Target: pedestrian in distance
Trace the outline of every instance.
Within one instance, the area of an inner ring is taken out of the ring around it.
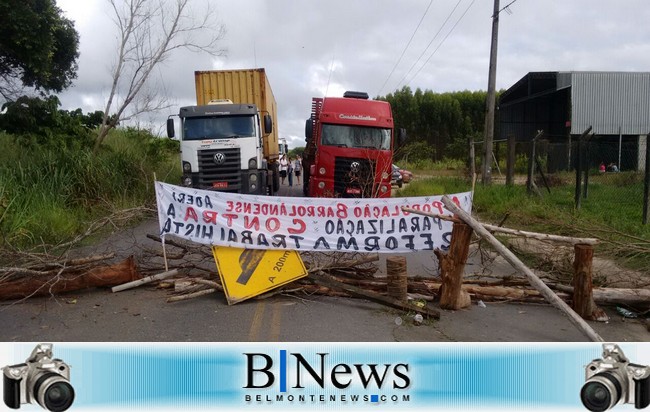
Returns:
[[[285,154],[283,154],[280,159],[279,163],[280,167],[279,172],[280,170],[281,184],[283,185],[285,184],[285,180],[287,176],[288,164],[288,162]]]
[[[294,165],[293,169],[297,180],[297,184],[300,184],[300,179],[302,167],[301,158],[300,156],[297,156],[296,160],[294,161]]]
[[[291,157],[289,157],[288,162],[288,167],[287,174],[289,186],[292,187],[293,185],[293,161]]]

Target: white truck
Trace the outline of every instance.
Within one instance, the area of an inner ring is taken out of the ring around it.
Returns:
[[[190,187],[247,194],[274,194],[279,188],[279,175],[278,171],[279,147],[277,132],[277,113],[275,100],[263,68],[245,70],[195,71],[197,105],[181,107],[179,112],[181,152],[182,185]],[[174,120],[170,117],[167,122],[167,133],[170,138],[175,136]]]

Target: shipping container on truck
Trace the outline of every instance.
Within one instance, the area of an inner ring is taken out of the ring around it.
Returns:
[[[306,197],[336,197],[347,198],[390,197],[394,131],[393,117],[389,102],[370,100],[365,92],[346,92],[343,98],[335,97],[313,98],[311,115],[305,125],[306,146],[302,161],[305,174],[303,190]],[[398,132],[400,140],[405,138],[405,131],[401,128]]]
[[[197,188],[249,194],[274,194],[279,188],[278,153],[277,105],[264,68],[256,69],[200,71],[195,71],[196,106],[181,107],[179,114],[181,126],[181,155],[183,175],[183,185]],[[168,119],[168,135],[174,135],[173,119]]]

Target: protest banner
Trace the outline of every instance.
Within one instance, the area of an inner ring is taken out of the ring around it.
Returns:
[[[270,197],[201,190],[156,182],[157,204],[161,238],[170,235],[207,245],[257,249],[317,251],[400,253],[423,250],[448,249],[453,224],[437,217],[423,216],[403,211],[402,207],[443,215],[452,215],[441,202],[442,196],[433,196],[406,198],[316,198]],[[447,195],[460,207],[467,212],[471,211],[471,191]]]

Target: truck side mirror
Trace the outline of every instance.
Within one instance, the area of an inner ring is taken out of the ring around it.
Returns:
[[[170,138],[174,138],[175,136],[175,131],[174,122],[173,118],[168,118],[167,121],[167,136]]]
[[[400,145],[404,143],[405,142],[407,137],[406,130],[405,128],[400,128],[398,131],[398,141]]]
[[[308,141],[312,138],[313,132],[313,123],[312,119],[308,119],[306,120],[305,129],[305,135],[306,141]]]
[[[269,114],[265,114],[264,117],[263,122],[264,120],[264,130],[265,134],[269,134],[272,133],[273,129],[273,122],[271,117]]]

